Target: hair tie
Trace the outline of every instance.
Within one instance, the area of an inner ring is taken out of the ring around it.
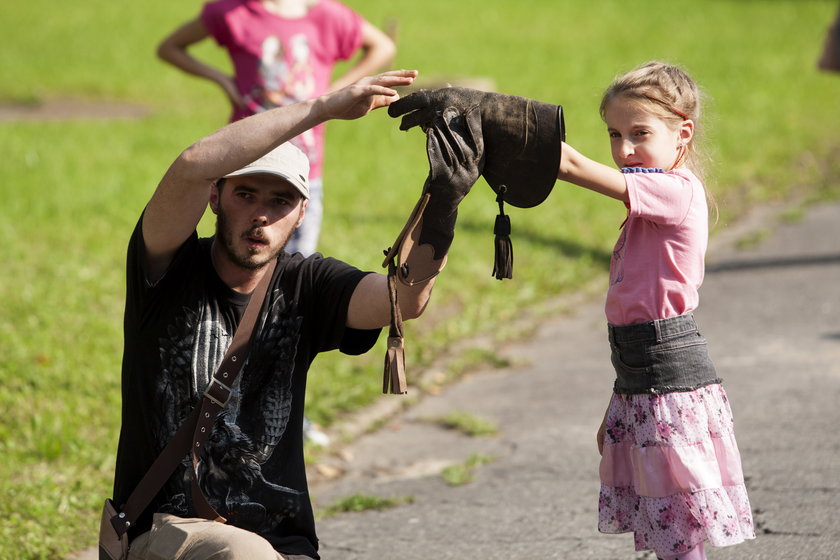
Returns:
[[[643,97],[660,105],[670,111],[679,116],[685,121],[690,120],[688,115],[672,106],[666,102],[662,100],[652,96],[646,94],[642,94],[642,98]]]
[[[690,118],[684,113],[673,107],[669,105],[666,105],[667,108],[674,113],[681,117],[682,117],[682,119],[686,121]]]

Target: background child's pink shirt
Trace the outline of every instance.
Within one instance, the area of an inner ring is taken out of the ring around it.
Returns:
[[[708,240],[708,211],[703,185],[690,170],[678,169],[665,173],[629,173],[625,175],[629,195],[628,216],[614,249],[610,269],[610,282],[605,309],[608,322],[614,325],[626,325],[677,316],[693,311],[699,303],[698,291],[704,277],[704,261]]]
[[[234,67],[236,84],[239,91],[249,102],[249,108],[235,110],[230,120],[234,121],[277,105],[285,105],[319,96],[327,91],[336,62],[350,58],[361,48],[364,19],[357,12],[335,0],[321,0],[302,18],[283,18],[268,11],[260,0],[218,0],[204,4],[201,18],[210,35],[228,52]],[[321,124],[292,141],[306,154],[310,161],[310,178],[321,178],[322,172],[325,126]]]

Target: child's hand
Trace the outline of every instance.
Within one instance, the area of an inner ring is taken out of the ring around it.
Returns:
[[[605,437],[606,423],[606,416],[602,421],[602,422],[597,432],[596,438],[599,454],[603,456],[603,449]]]
[[[223,89],[231,104],[236,109],[240,109],[245,108],[246,103],[239,91],[233,79],[229,76],[225,76],[219,80],[219,86]]]

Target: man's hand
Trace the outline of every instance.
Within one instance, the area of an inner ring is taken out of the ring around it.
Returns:
[[[480,175],[483,165],[484,151],[479,112],[473,108],[462,112],[450,106],[431,120],[431,126],[424,127],[427,137],[427,154],[430,164],[428,188],[458,194],[458,203],[469,191]]]
[[[400,98],[398,92],[392,89],[394,87],[410,85],[418,75],[417,70],[397,70],[363,78],[351,85],[327,94],[322,97],[325,120],[330,119],[350,120],[360,118],[375,109],[387,106],[396,101]]]
[[[449,106],[441,114],[433,117],[429,126],[423,126],[427,136],[427,155],[430,167],[429,174],[423,190],[431,196],[424,212],[424,226],[421,230],[419,242],[431,244],[435,250],[435,259],[441,259],[447,253],[453,237],[458,205],[480,176],[484,163],[484,152],[480,116],[477,109],[473,108],[462,111]]]

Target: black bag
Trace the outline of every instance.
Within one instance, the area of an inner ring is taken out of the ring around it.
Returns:
[[[120,536],[111,521],[115,517],[120,517],[111,499],[106,499],[103,508],[100,525],[99,544],[99,560],[127,560],[129,546],[127,533],[124,533]]]

